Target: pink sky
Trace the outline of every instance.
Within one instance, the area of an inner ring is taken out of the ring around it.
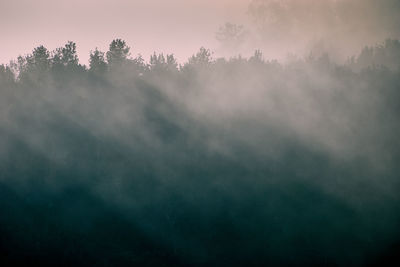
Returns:
[[[331,55],[341,60],[356,54],[366,45],[374,45],[388,38],[400,38],[400,0],[256,0],[271,4],[264,17],[269,24],[262,30],[249,20],[248,7],[251,0],[64,0],[0,0],[0,63],[7,63],[18,56],[29,53],[36,47],[43,44],[50,50],[62,46],[69,40],[76,42],[81,63],[87,64],[90,51],[97,47],[103,51],[107,51],[109,43],[116,38],[123,38],[131,47],[131,53],[133,57],[140,53],[146,61],[153,52],[174,53],[182,64],[202,46],[215,51],[214,57],[240,54],[247,56],[256,49],[261,49],[267,59],[283,59],[289,52],[302,56],[307,55],[312,50],[328,51]],[[227,22],[244,25],[251,33],[246,36],[246,42],[241,48],[231,52],[220,46],[215,37],[218,28]]]
[[[218,27],[226,22],[243,20],[246,15],[248,0],[133,0],[90,0],[86,1],[80,0],[0,0],[1,49],[0,54],[0,63],[5,63],[21,54],[30,53],[34,47],[43,44],[50,50],[63,45],[69,40],[76,41],[78,48],[78,53],[81,63],[87,64],[89,51],[97,47],[105,52],[111,40],[115,38],[122,38],[131,46],[132,57],[139,53],[147,60],[152,51],[173,53],[183,62],[203,45],[212,49],[218,45],[214,37]]]

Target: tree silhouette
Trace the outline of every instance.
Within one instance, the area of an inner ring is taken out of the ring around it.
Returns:
[[[178,69],[178,64],[174,56],[175,55],[166,55],[166,59],[163,53],[159,54],[154,53],[150,58],[150,62],[149,67],[151,71],[159,72],[166,71],[177,71]]]
[[[249,58],[249,62],[253,64],[260,64],[264,63],[263,55],[261,51],[262,50],[255,50],[254,54],[253,56]]]
[[[196,54],[189,58],[188,63],[190,65],[200,67],[205,67],[209,66],[212,62],[211,52],[210,50],[203,47],[201,47],[199,51]]]
[[[109,47],[109,51],[106,53],[107,61],[110,66],[110,67],[119,66],[126,62],[126,61],[130,55],[130,47],[127,46],[126,42],[121,39],[115,39],[110,43]]]
[[[1,65],[0,66],[0,85],[5,85],[3,86],[9,85],[13,83],[15,79],[14,74],[9,66],[3,64]]]
[[[107,69],[107,64],[105,61],[104,54],[105,53],[100,51],[96,48],[93,52],[92,50],[90,54],[89,65],[89,71],[93,73],[101,75],[104,74]]]
[[[70,41],[64,46],[65,47],[57,48],[52,60],[53,60],[53,64],[57,65],[66,66],[64,67],[78,65],[78,58],[76,50],[76,43]]]
[[[27,57],[27,60],[28,68],[30,67],[35,69],[39,71],[39,72],[43,72],[49,69],[50,67],[50,52],[42,45],[34,49],[32,55]]]
[[[51,65],[50,52],[42,45],[33,50],[32,54],[30,54],[24,57],[19,55],[18,60],[18,67],[19,73],[18,78],[22,81],[26,83],[40,83],[45,81],[45,77],[49,72]]]
[[[243,25],[238,25],[230,23],[226,23],[225,25],[220,27],[216,34],[216,38],[222,45],[224,49],[229,49],[233,50],[237,48],[241,45],[242,45],[245,40],[246,32],[244,29]]]

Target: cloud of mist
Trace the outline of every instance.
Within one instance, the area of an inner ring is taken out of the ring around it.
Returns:
[[[397,0],[386,0],[382,1],[372,0],[330,0],[326,1],[310,0],[254,0],[249,3],[247,13],[249,21],[233,22],[245,25],[251,34],[247,36],[247,43],[239,46],[235,52],[240,52],[248,55],[253,49],[262,49],[268,58],[283,59],[290,53],[302,56],[312,53],[318,56],[329,51],[331,58],[342,62],[348,57],[357,53],[360,47],[367,44],[374,45],[387,38],[399,38],[400,32],[398,27],[399,23],[400,5]]]
[[[70,265],[172,265],[176,266],[229,265],[366,265],[397,254],[400,237],[399,161],[400,157],[399,91],[400,85],[400,42],[396,40],[400,37],[400,2],[395,0],[337,0],[169,1],[63,1],[58,5],[44,1],[0,1],[0,22],[5,25],[3,46],[7,59],[24,50],[30,41],[53,48],[63,40],[78,39],[78,52],[70,50],[73,60],[78,53],[86,63],[89,49],[107,50],[107,41],[121,35],[131,47],[130,56],[113,61],[100,52],[99,66],[82,65],[54,51],[35,50],[8,66],[0,65],[0,259],[9,260],[12,264],[31,262],[57,263],[61,260]],[[176,54],[181,64],[171,55],[153,54],[149,61],[136,57],[137,53],[150,54],[155,50]],[[212,49],[202,48],[187,61],[182,60],[202,45]],[[215,30],[221,45],[218,49]]]
[[[400,126],[398,122],[398,70],[374,65],[355,71],[351,65],[333,63],[328,56],[301,59],[285,64],[274,61],[265,61],[259,52],[250,58],[212,59],[210,51],[202,49],[180,68],[174,62],[169,64],[160,58],[148,64],[129,58],[105,62],[107,67],[102,73],[67,61],[60,65],[43,59],[43,54],[29,56],[17,80],[0,79],[1,104],[0,131],[3,140],[0,144],[0,180],[3,192],[13,196],[3,202],[17,210],[24,210],[25,204],[35,206],[32,217],[41,210],[46,210],[37,231],[46,237],[47,225],[62,225],[55,229],[70,236],[78,235],[90,257],[99,257],[94,248],[100,249],[93,238],[99,232],[90,232],[98,223],[105,222],[104,231],[113,219],[125,221],[124,232],[137,231],[128,244],[105,235],[107,251],[102,256],[110,255],[132,263],[131,255],[150,255],[163,260],[157,251],[146,254],[139,243],[133,250],[130,243],[139,235],[166,254],[187,264],[201,265],[226,261],[233,264],[239,261],[259,263],[321,263],[325,260],[342,265],[352,261],[358,264],[367,263],[398,239],[398,170]],[[19,225],[20,218],[15,215],[8,221],[0,221],[1,225]],[[18,245],[23,239],[11,231],[6,232]],[[107,221],[100,213],[111,214]],[[59,208],[58,213],[51,209],[51,204]],[[69,222],[77,227],[70,231]]]

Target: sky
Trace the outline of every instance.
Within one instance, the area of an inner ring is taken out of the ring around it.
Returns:
[[[96,48],[107,52],[109,43],[116,38],[124,39],[131,48],[131,56],[135,57],[140,53],[146,61],[153,52],[174,54],[182,64],[203,45],[215,52],[214,57],[235,55],[240,54],[247,56],[260,48],[267,59],[281,59],[290,54],[304,56],[311,51],[327,52],[334,57],[343,60],[358,53],[366,45],[376,45],[388,38],[400,39],[400,0],[206,0],[62,0],[0,0],[0,23],[1,27],[0,40],[0,63],[7,63],[21,55],[29,53],[37,46],[44,45],[50,50],[63,46],[68,40],[76,42],[80,62],[87,65],[90,51]],[[216,31],[227,22],[243,25],[246,33],[244,42],[237,46],[225,46],[216,40]]]
[[[241,20],[246,14],[248,0],[171,0],[167,1],[153,0],[89,0],[85,1],[79,0],[0,0],[1,49],[0,56],[0,63],[5,63],[21,54],[25,54],[31,52],[33,48],[42,44],[51,50],[64,45],[69,40],[76,42],[81,63],[86,64],[89,56],[89,52],[97,47],[101,50],[106,51],[111,40],[118,38],[126,40],[131,49],[131,55],[136,56],[139,52],[146,60],[154,51],[159,52],[174,53],[180,61],[184,61],[202,46],[214,47],[218,45],[214,35],[218,27],[228,21]]]

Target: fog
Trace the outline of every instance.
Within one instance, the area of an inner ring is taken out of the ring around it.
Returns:
[[[247,20],[240,22],[233,20],[233,23],[244,25],[245,40],[232,45],[222,43],[221,52],[227,54],[229,50],[248,55],[252,49],[262,49],[269,58],[284,59],[289,55],[294,54],[303,56],[312,53],[318,55],[329,52],[332,59],[342,62],[348,57],[356,53],[360,46],[367,44],[374,45],[386,38],[399,38],[400,32],[398,28],[399,23],[400,3],[395,0],[378,1],[374,0],[330,0],[326,1],[310,0],[254,0],[249,3],[247,10]]]
[[[85,22],[70,34],[85,41],[91,51],[72,41],[49,43],[34,33],[31,37],[24,25],[20,30],[33,46],[23,51],[8,64],[0,65],[0,263],[5,266],[23,265],[100,266],[235,266],[294,265],[383,266],[398,260],[400,236],[399,159],[400,41],[396,38],[397,2],[354,1],[264,1],[220,3],[172,1],[166,8],[188,15],[191,9],[227,13],[227,20],[199,18],[208,37],[184,24],[176,28],[176,34],[182,34],[181,26],[194,36],[187,44],[177,38],[173,43],[154,41],[145,34],[136,41],[110,36],[120,32],[111,30],[97,45],[83,30],[91,22]],[[119,5],[98,2],[98,13],[109,13],[113,23],[125,17],[123,12],[115,15],[112,10],[122,10]],[[154,1],[142,2],[121,2],[124,12],[134,7],[143,12],[161,4]],[[72,8],[81,13],[95,4],[90,1],[79,4],[62,8],[65,13]],[[40,1],[29,10],[56,10],[44,1]],[[139,55],[139,42],[147,43],[148,54]],[[20,3],[0,3],[9,10],[17,9]],[[257,16],[258,21],[251,20],[251,13],[258,4]],[[238,36],[224,35],[224,25]],[[159,25],[169,15],[161,12],[166,17],[152,20]],[[56,21],[56,15],[48,14],[49,21]],[[356,12],[362,7],[368,18]],[[201,47],[202,43],[216,45],[209,48]],[[150,44],[160,47],[155,54]],[[144,22],[142,30],[153,26]]]

